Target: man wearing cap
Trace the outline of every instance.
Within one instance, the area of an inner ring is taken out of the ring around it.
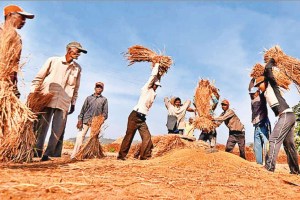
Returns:
[[[299,174],[300,172],[298,162],[298,154],[295,146],[294,137],[294,127],[296,119],[295,115],[292,110],[286,102],[282,95],[278,85],[274,77],[272,69],[275,64],[274,58],[271,58],[267,64],[265,68],[264,76],[257,78],[254,85],[258,87],[263,92],[267,102],[273,111],[276,117],[278,115],[278,120],[270,136],[269,141],[270,147],[267,158],[265,166],[266,170],[274,172],[275,170],[276,162],[279,151],[282,144],[284,145],[284,148],[287,155],[288,164],[290,169],[290,174]]]
[[[4,8],[4,17],[5,21],[4,24],[0,25],[0,33],[6,29],[12,27],[15,29],[20,29],[25,25],[26,19],[33,19],[34,15],[30,13],[26,12],[20,7],[16,5],[9,5],[5,7]],[[20,93],[17,86],[18,79],[17,76],[17,71],[12,74],[11,73],[10,80],[13,85],[13,91],[15,95],[19,98],[20,97]],[[13,63],[19,64],[21,53],[22,47],[20,51],[21,52],[16,52],[16,58],[14,58],[14,62]],[[20,35],[19,35],[16,30],[15,33],[18,39],[16,40],[20,42],[20,46],[22,46],[22,41]],[[19,67],[15,68],[19,70]]]
[[[256,87],[252,87],[250,86],[254,84],[254,79],[252,79],[249,85],[250,90],[249,93],[251,100],[252,119],[252,123],[254,127],[254,151],[257,163],[262,165],[263,163],[263,148],[265,157],[267,154],[267,150],[269,147],[269,141],[268,141],[271,129],[270,121],[269,120],[268,116],[268,112],[266,104],[266,100],[264,96],[264,93],[260,93],[259,89]]]
[[[89,129],[92,121],[92,117],[102,115],[105,119],[106,120],[108,116],[108,102],[106,97],[102,96],[102,93],[104,89],[104,84],[101,82],[96,82],[94,91],[95,90],[94,94],[91,95],[86,98],[81,110],[80,115],[79,113],[77,127],[80,131],[77,136],[75,144],[74,149],[71,155],[71,159],[75,158],[76,155],[80,149],[81,146],[84,140],[85,136]]]
[[[215,117],[214,120],[220,125],[223,121],[225,124],[229,129],[229,138],[228,138],[225,150],[227,152],[231,152],[233,149],[236,143],[238,143],[240,153],[240,157],[246,159],[245,154],[245,135],[244,126],[240,121],[240,120],[232,109],[229,109],[229,101],[225,99],[221,103],[222,108],[224,112],[218,117]]]
[[[132,141],[137,130],[138,130],[140,134],[142,139],[142,143],[139,151],[136,157],[140,156],[140,160],[145,160],[151,157],[151,152],[153,145],[151,139],[151,135],[148,129],[146,122],[146,117],[155,99],[156,95],[156,90],[158,86],[161,86],[159,79],[160,79],[159,74],[159,65],[157,62],[153,67],[151,75],[149,79],[146,83],[141,90],[141,94],[137,105],[133,109],[128,118],[128,121],[126,134],[122,142],[118,157],[119,160],[125,160],[131,145]]]
[[[81,52],[87,54],[86,50],[82,48],[81,44],[77,42],[70,42],[66,48],[66,55],[62,57],[50,57],[44,64],[34,79],[33,79],[30,91],[32,93],[38,88],[40,88],[42,93],[52,93],[53,95],[52,99],[41,113],[37,126],[37,139],[36,150],[37,156],[42,157],[44,142],[48,131],[49,125],[52,119],[52,129],[47,148],[41,161],[49,160],[49,156],[53,155],[59,139],[64,131],[65,123],[67,118],[67,114],[72,114],[75,109],[75,105],[78,94],[78,90],[80,85],[81,69],[80,65],[74,61],[80,56]]]

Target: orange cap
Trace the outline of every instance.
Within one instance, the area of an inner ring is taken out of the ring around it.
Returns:
[[[6,16],[11,13],[17,13],[26,17],[26,18],[33,19],[34,17],[34,15],[30,13],[26,12],[20,7],[16,5],[9,5],[5,7],[4,8],[4,16]]]
[[[225,99],[220,103],[223,104],[229,105],[229,101]]]

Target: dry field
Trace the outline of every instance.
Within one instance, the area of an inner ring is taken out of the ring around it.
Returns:
[[[242,159],[235,155],[221,151],[214,153],[206,153],[204,144],[198,143],[198,145],[189,145],[171,150],[163,155],[146,161],[135,160],[131,158],[125,161],[119,161],[110,154],[106,158],[72,162],[67,155],[47,162],[35,162],[28,164],[0,164],[0,199],[111,199],[215,199],[300,199],[300,176],[290,175],[285,165],[278,168],[275,173],[268,172],[259,165]]]

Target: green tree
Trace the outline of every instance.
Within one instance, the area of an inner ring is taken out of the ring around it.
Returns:
[[[295,114],[297,119],[295,127],[295,144],[298,152],[300,153],[300,100],[299,103],[293,107],[293,110]]]

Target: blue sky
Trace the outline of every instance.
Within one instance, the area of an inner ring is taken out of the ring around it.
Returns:
[[[155,50],[165,50],[166,54],[173,57],[175,64],[163,78],[162,83],[163,87],[159,88],[157,97],[150,111],[147,121],[151,135],[166,134],[166,126],[167,112],[163,102],[164,96],[179,96],[183,100],[192,99],[199,78],[208,78],[215,81],[215,85],[220,89],[221,98],[227,98],[246,128],[246,142],[253,142],[253,128],[251,124],[251,117],[250,100],[247,91],[250,69],[256,62],[263,62],[262,53],[263,49],[279,44],[287,54],[300,58],[300,20],[300,2],[291,1],[283,2],[276,1],[264,2],[246,1],[204,2],[190,1],[98,1],[67,1],[63,2],[55,1],[0,1],[1,8],[12,3],[20,5],[25,10],[36,15],[35,19],[27,21],[26,25],[19,31],[23,39],[23,49],[22,56],[26,64],[21,75],[25,79],[19,83],[22,93],[22,100],[28,94],[31,81],[48,57],[65,55],[65,46],[71,41],[78,41],[88,50],[88,54],[81,56],[78,61],[83,69],[79,96],[74,114],[69,115],[65,138],[75,137],[77,133],[76,126],[77,118],[84,100],[89,95],[93,93],[94,83],[102,80],[105,84],[103,95],[107,97],[109,102],[109,117],[106,123],[108,127],[104,133],[107,138],[119,138],[125,134],[128,116],[132,109],[138,101],[140,90],[150,74],[150,63],[141,63],[127,68],[127,62],[121,55],[129,46],[140,44]],[[290,91],[284,94],[290,106],[297,104],[300,98],[293,85]],[[228,137],[228,129],[222,124],[218,130],[218,143],[225,143]],[[272,111],[269,111],[273,127],[276,120]],[[217,108],[216,115],[221,113],[220,107]],[[139,133],[135,139],[139,139]],[[191,115],[187,113],[187,118]]]

